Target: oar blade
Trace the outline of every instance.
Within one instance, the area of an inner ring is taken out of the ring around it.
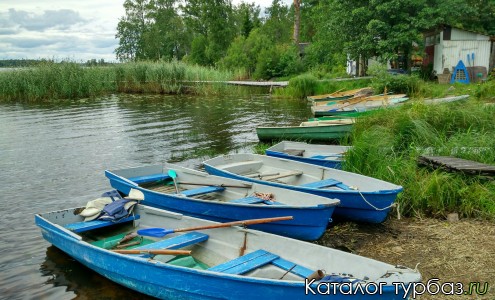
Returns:
[[[170,177],[174,179],[177,178],[177,174],[175,170],[169,169],[168,172],[167,172]]]
[[[162,237],[166,235],[174,232],[174,230],[173,229],[155,228],[148,228],[144,229],[141,229],[137,231],[137,233],[138,235],[154,237]]]

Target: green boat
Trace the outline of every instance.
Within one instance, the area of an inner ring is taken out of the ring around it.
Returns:
[[[335,119],[337,120],[313,121],[302,122],[299,126],[277,127],[257,127],[256,130],[259,141],[280,140],[312,141],[314,140],[325,141],[337,140],[348,135],[352,129],[354,119]]]
[[[351,112],[348,111],[344,112],[340,112],[340,114],[333,115],[320,117],[314,118],[309,118],[308,121],[321,121],[336,120],[340,119],[357,118],[369,115],[376,111],[355,111]]]

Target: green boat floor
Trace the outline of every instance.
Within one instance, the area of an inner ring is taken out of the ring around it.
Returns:
[[[102,248],[106,249],[110,249],[116,246],[119,241],[127,234],[123,233],[90,243],[93,245]],[[127,247],[121,249],[131,249],[149,244],[155,242],[154,240],[143,238],[140,244],[134,245]],[[131,240],[126,242],[126,243],[130,243],[134,242],[139,241],[140,237],[138,236]]]
[[[179,255],[181,256],[177,256],[166,263],[173,265],[190,268],[202,270],[208,269],[210,267],[209,266],[202,262],[189,255],[185,256],[186,255]]]

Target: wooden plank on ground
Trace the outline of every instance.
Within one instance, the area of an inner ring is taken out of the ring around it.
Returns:
[[[417,159],[419,164],[429,166],[435,168],[440,168],[444,169],[448,171],[457,171],[466,173],[470,174],[489,175],[495,175],[495,166],[477,162],[469,160],[462,159],[450,156],[421,156]]]

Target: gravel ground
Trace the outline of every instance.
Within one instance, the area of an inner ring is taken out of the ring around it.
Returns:
[[[317,243],[396,265],[404,265],[414,269],[416,265],[422,275],[424,283],[433,278],[438,278],[440,285],[450,282],[461,282],[466,290],[471,282],[480,282],[479,291],[483,292],[488,282],[488,292],[483,295],[440,295],[421,295],[415,299],[495,299],[495,222],[462,219],[456,222],[451,222],[435,219],[400,219],[391,218],[382,224],[335,223]],[[446,292],[451,290],[446,285]]]

